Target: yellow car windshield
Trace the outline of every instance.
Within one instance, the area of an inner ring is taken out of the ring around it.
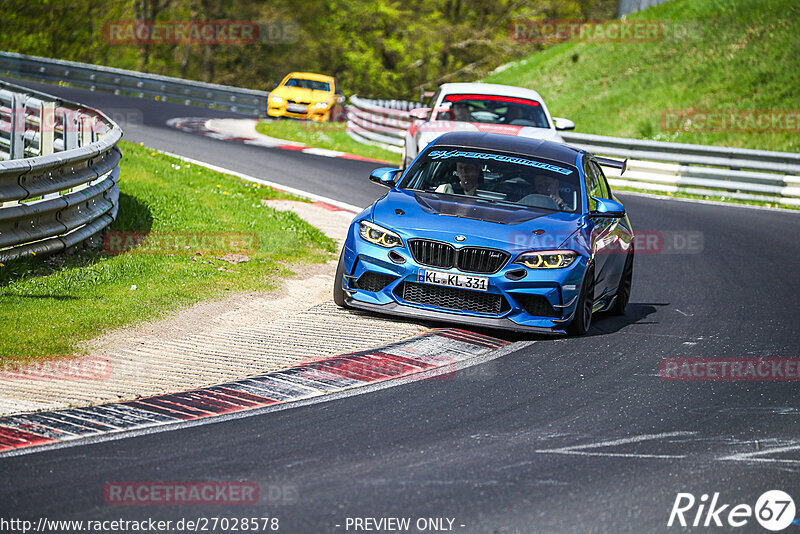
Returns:
[[[307,89],[330,92],[330,85],[328,82],[298,78],[290,78],[284,85],[287,87],[297,87]]]

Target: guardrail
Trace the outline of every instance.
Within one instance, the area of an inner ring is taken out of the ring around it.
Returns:
[[[616,169],[605,169],[611,185],[661,192],[682,192],[691,194],[719,196],[744,200],[756,200],[791,205],[800,205],[800,154],[629,139],[571,132],[560,132],[567,143],[597,155],[629,159],[623,178]],[[405,132],[414,120],[407,111],[422,104],[405,101],[379,101],[360,98],[355,95],[349,99],[347,133],[357,141],[380,146],[398,153],[402,151]]]
[[[16,85],[0,82],[0,155],[4,161],[0,161],[0,262],[31,256],[43,255],[67,249],[97,236],[112,223],[117,214],[119,194],[118,187],[120,152],[116,146],[122,135],[120,127],[102,113],[74,103]]]
[[[89,64],[45,58],[5,52],[0,52],[0,72],[14,76],[52,82],[68,82],[69,84],[94,90],[100,90],[140,97],[150,97],[192,105],[198,105],[240,113],[245,115],[262,116],[266,114],[266,106],[267,92],[208,83]]]

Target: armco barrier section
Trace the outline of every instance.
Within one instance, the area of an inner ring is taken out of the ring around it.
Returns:
[[[0,161],[0,262],[61,251],[96,236],[112,223],[118,211],[119,190],[118,186],[120,151],[116,146],[122,135],[120,127],[99,111],[16,85],[0,82],[0,156],[5,161]]]
[[[623,178],[615,168],[605,170],[612,185],[662,192],[682,192],[700,195],[722,196],[744,200],[756,200],[791,205],[800,205],[800,154],[641,140],[568,132],[561,132],[562,136],[567,143],[598,155],[630,159]],[[381,146],[395,152],[402,152],[405,133],[415,119],[407,111],[423,105],[414,102],[363,99],[355,95],[349,100],[347,132],[356,141]]]
[[[67,82],[72,85],[119,94],[127,94],[140,97],[147,97],[227,110],[247,115],[261,116],[266,114],[266,106],[267,92],[208,83],[89,64],[4,52],[0,52],[0,73],[52,82]]]
[[[628,139],[570,132],[563,132],[565,142],[599,155],[630,159],[624,178],[612,171],[608,172],[610,182],[615,185],[662,192],[678,192],[800,205],[800,154],[752,150]],[[268,92],[244,89],[87,64],[0,52],[0,72],[47,81],[67,82],[89,88],[203,105],[255,116],[264,115]],[[348,108],[347,132],[357,141],[380,146],[398,153],[402,152],[405,132],[414,120],[408,112],[421,104],[399,100],[368,100],[354,95]],[[29,146],[36,151],[38,140],[31,136]]]

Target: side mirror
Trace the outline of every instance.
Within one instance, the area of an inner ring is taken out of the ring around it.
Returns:
[[[425,107],[423,108],[416,108],[409,111],[409,113],[413,118],[421,120],[425,120],[432,109]]]
[[[396,179],[402,171],[401,169],[388,167],[375,169],[370,175],[370,180],[380,185],[387,187],[392,187],[396,184]]]
[[[552,117],[556,130],[575,130],[575,123],[569,119],[558,117]]]
[[[595,197],[590,197],[596,201],[596,209],[591,211],[591,216],[595,217],[612,218],[620,218],[625,216],[625,209],[622,204],[614,200]]]

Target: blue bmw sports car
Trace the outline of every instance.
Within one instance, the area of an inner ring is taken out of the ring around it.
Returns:
[[[383,167],[373,172],[370,179],[391,189],[352,221],[339,262],[333,293],[337,305],[396,315],[468,325],[545,333],[582,335],[589,329],[594,312],[607,310],[623,315],[629,299],[634,261],[633,232],[623,206],[614,199],[600,165],[624,168],[626,163],[595,157],[585,151],[554,142],[486,133],[462,132],[445,134],[426,147],[405,171]]]

